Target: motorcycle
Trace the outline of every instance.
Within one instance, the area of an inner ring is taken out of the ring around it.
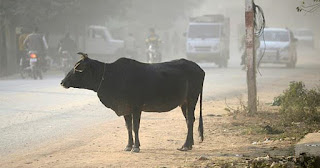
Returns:
[[[147,52],[147,63],[157,63],[161,62],[161,54],[159,50],[154,44],[150,43],[146,52]]]
[[[62,51],[61,53],[62,59],[61,57],[62,69],[65,74],[66,75],[70,70],[70,68],[71,70],[74,63],[74,61],[69,51]]]
[[[36,51],[29,51],[26,57],[20,59],[20,74],[23,79],[27,77],[33,78],[36,80],[37,78],[42,79],[43,79],[42,72],[40,65],[40,61],[41,61],[39,57],[38,56]]]

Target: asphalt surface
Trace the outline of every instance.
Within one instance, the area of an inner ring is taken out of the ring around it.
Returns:
[[[40,145],[44,142],[48,142],[52,140],[56,140],[69,134],[73,134],[82,129],[115,119],[120,119],[111,110],[106,108],[102,105],[94,92],[81,89],[65,89],[60,86],[60,82],[63,77],[62,72],[45,76],[44,80],[20,79],[18,75],[12,77],[0,79],[0,157],[14,153],[18,153],[24,150],[29,150]],[[236,63],[232,63],[229,68],[225,68],[221,69],[212,64],[204,63],[199,64],[206,71],[206,75],[204,87],[204,100],[221,100],[225,98],[246,94],[246,71],[243,71]],[[284,88],[278,86],[273,84],[283,80],[284,83],[295,80],[305,80],[305,75],[308,74],[312,76],[312,80],[320,81],[320,54],[316,55],[310,53],[298,61],[296,69],[288,69],[281,65],[264,65],[259,69],[263,76],[257,75],[258,92],[267,87],[272,87],[280,93]]]
[[[26,80],[17,79],[5,80],[0,80],[0,137],[0,156],[14,152],[21,149],[27,149],[36,146],[42,142],[54,139],[73,132],[73,131],[88,126],[86,125],[97,124],[109,120],[117,118],[115,114],[110,110],[104,107],[99,101],[95,93],[87,90],[73,89],[66,90],[60,86],[60,82],[64,75],[54,75],[42,80],[34,80],[30,79]]]

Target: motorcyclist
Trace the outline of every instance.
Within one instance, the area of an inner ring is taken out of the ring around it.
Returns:
[[[75,55],[77,48],[75,41],[70,37],[70,33],[66,33],[64,37],[59,41],[58,48],[59,55],[61,56],[59,61],[60,61],[63,70],[66,74],[70,69],[70,68],[76,61]]]
[[[17,60],[21,67],[22,68],[24,68],[26,65],[26,56],[27,54],[25,49],[26,47],[24,46],[24,42],[26,38],[28,35],[28,34],[24,28],[22,28],[21,33],[19,36],[18,41],[18,60]]]
[[[35,27],[32,33],[28,35],[25,39],[23,43],[23,47],[24,45],[28,51],[35,51],[37,52],[37,56],[39,60],[40,66],[44,66],[45,62],[45,60],[44,59],[47,52],[48,48],[47,42],[45,36],[41,35],[38,31],[39,30],[38,27]]]
[[[65,38],[62,38],[59,42],[58,47],[59,53],[60,55],[63,51],[67,51],[70,52],[70,53],[71,55],[74,55],[72,54],[71,53],[76,53],[77,47],[75,42],[72,38],[71,40],[70,33],[66,33],[64,37]]]
[[[161,41],[159,35],[157,35],[154,28],[150,28],[149,30],[149,34],[146,40],[145,41],[148,48],[150,44],[153,45],[154,49],[156,50],[157,54],[160,57],[157,59],[161,60],[161,54],[159,49]],[[147,53],[147,63],[149,59],[148,54]]]

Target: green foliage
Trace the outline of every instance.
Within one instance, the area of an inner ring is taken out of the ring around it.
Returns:
[[[304,122],[309,123],[320,122],[320,112],[318,108],[320,105],[320,89],[312,89],[310,90],[306,89],[304,84],[300,81],[301,82],[291,82],[288,89],[285,90],[282,95],[279,96],[275,98],[274,104],[278,104],[282,107],[280,107],[280,112],[283,116],[283,119],[288,122]]]
[[[52,18],[59,14],[62,11],[75,3],[75,0],[13,0],[7,1],[4,0],[0,1],[0,16],[5,18],[15,25],[38,24],[44,21]]]
[[[252,168],[271,168],[269,167],[276,168],[286,168],[290,167],[299,168],[318,168],[320,163],[320,157],[314,156],[299,155],[301,156],[293,158],[295,157],[280,158],[274,157],[262,160],[259,160],[259,158],[253,159],[255,160],[249,161],[249,167]]]

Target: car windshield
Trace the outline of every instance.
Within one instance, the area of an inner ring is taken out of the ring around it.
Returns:
[[[285,31],[265,31],[263,36],[261,36],[260,40],[263,41],[263,40],[268,41],[276,41],[285,42],[289,41],[289,33]]]
[[[189,30],[188,37],[191,38],[219,38],[220,36],[220,25],[190,25]]]

